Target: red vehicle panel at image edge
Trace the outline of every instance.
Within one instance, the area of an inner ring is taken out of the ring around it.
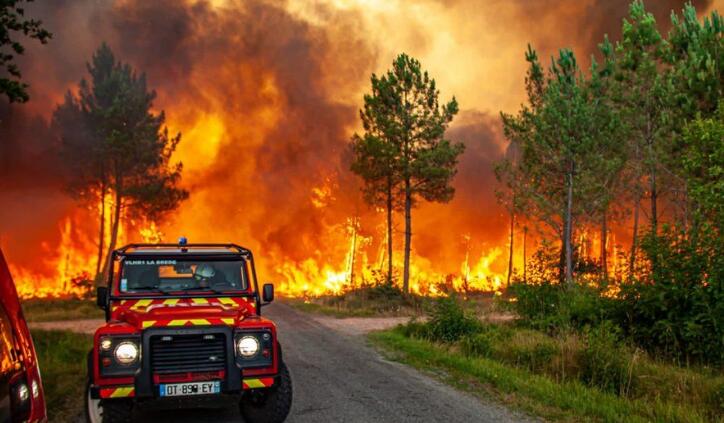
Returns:
[[[45,400],[37,357],[31,335],[28,329],[11,275],[4,257],[0,250],[0,379],[0,423],[13,422],[42,422],[47,421]]]

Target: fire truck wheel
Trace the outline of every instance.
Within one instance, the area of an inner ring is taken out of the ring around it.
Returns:
[[[119,400],[101,400],[91,398],[90,391],[90,382],[86,394],[86,423],[115,423],[130,422],[132,417],[133,405],[132,401],[123,399]]]
[[[279,383],[271,388],[252,390],[245,394],[240,403],[240,410],[245,422],[250,423],[280,423],[284,422],[291,409],[292,401],[292,384],[289,372],[285,364],[281,362],[279,372]]]

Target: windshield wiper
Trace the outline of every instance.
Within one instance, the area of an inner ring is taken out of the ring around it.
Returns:
[[[213,292],[217,294],[224,294],[227,292],[226,291],[210,287],[192,287],[184,289],[181,291],[209,291]]]
[[[161,293],[167,295],[168,295],[173,291],[169,291],[161,288],[159,287],[149,286],[147,287],[140,287],[136,288],[137,291],[150,292],[154,292]]]

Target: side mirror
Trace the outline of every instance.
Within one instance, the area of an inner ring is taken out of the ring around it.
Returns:
[[[271,303],[274,299],[274,288],[273,284],[269,283],[265,284],[264,283],[263,290],[262,298],[264,302],[265,303]]]
[[[103,309],[106,309],[108,302],[109,292],[107,287],[97,287],[96,291],[97,295],[97,306]]]

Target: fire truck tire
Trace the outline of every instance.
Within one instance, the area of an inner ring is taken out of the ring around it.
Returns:
[[[87,423],[117,423],[130,422],[131,420],[134,406],[131,400],[124,399],[104,400],[92,399],[90,395],[90,384],[86,394],[86,403],[85,411]]]
[[[240,410],[245,422],[250,423],[280,423],[284,422],[290,411],[293,397],[291,376],[285,364],[280,361],[279,383],[272,388],[255,390],[250,392],[243,397],[240,403]]]

